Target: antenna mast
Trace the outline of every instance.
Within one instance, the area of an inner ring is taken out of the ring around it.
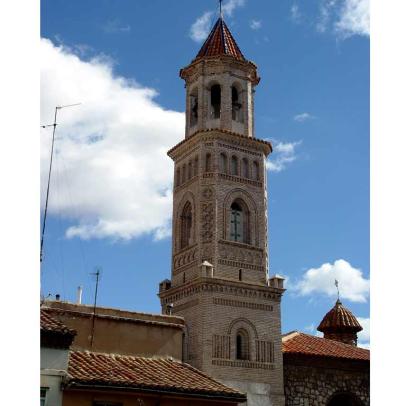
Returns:
[[[90,274],[96,276],[96,284],[94,301],[94,305],[92,319],[91,338],[90,343],[91,349],[93,346],[94,335],[95,323],[96,308],[97,300],[98,287],[100,275],[100,267],[98,267],[95,273]]]
[[[46,222],[47,213],[49,196],[50,182],[52,169],[53,155],[55,137],[57,122],[56,123],[58,110],[63,108],[76,106],[82,103],[77,103],[69,105],[61,106],[56,106],[55,109],[54,119],[54,123],[49,125],[42,125],[41,128],[53,127],[53,131],[51,149],[51,153],[49,170],[48,177],[46,197],[44,213],[41,236],[40,251],[40,261],[42,264],[43,254],[43,249],[44,237]]]

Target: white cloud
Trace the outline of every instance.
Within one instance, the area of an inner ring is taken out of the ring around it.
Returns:
[[[333,31],[343,38],[346,38],[354,35],[369,36],[370,29],[369,28],[370,17],[369,6],[369,0],[321,0],[320,7],[320,13],[316,27],[319,32]]]
[[[49,40],[41,39],[41,123],[52,123],[55,106],[81,102],[82,106],[59,110],[57,136],[55,146],[54,166],[49,206],[50,213],[60,215],[70,220],[72,225],[66,232],[67,237],[128,239],[147,233],[153,234],[155,238],[162,238],[170,233],[172,197],[171,193],[173,168],[171,160],[166,155],[166,151],[182,139],[184,128],[184,113],[164,109],[155,102],[156,91],[139,85],[135,81],[116,76],[108,60],[95,58],[86,62],[63,46],[57,47]],[[49,161],[51,130],[43,129],[41,133],[41,185],[43,198]]]
[[[223,11],[226,16],[232,17],[235,10],[236,9],[244,6],[245,4],[245,0],[228,0],[223,6]]]
[[[360,347],[369,349],[370,345],[370,318],[357,317],[357,319],[363,328],[363,330],[362,331],[358,333],[358,344]]]
[[[191,27],[190,32],[190,36],[194,41],[199,42],[200,42],[206,39],[209,34],[211,26],[211,20],[214,13],[214,12],[211,11],[207,11],[195,21]]]
[[[298,4],[294,3],[291,7],[290,11],[291,13],[291,20],[296,23],[300,22],[301,21],[302,15],[300,10]]]
[[[335,279],[339,281],[340,298],[355,302],[366,302],[369,294],[369,279],[364,278],[361,270],[353,267],[350,263],[342,259],[338,259],[332,264],[326,263],[317,268],[313,268],[306,270],[300,281],[295,284],[291,289],[295,292],[302,296],[308,296],[316,294],[323,294],[332,297],[337,297],[337,291],[334,283]]]
[[[196,20],[192,25],[190,29],[190,36],[194,41],[199,42],[204,41],[207,37],[209,35],[212,23],[213,18],[217,11],[206,11],[199,17]],[[245,6],[245,0],[228,0],[223,6],[223,12],[225,16],[232,17],[236,8]]]
[[[301,143],[301,141],[286,143],[276,141],[273,146],[273,152],[268,159],[266,165],[267,169],[272,172],[279,172],[285,169],[287,164],[291,163],[297,158],[296,153],[296,149]]]
[[[356,35],[369,36],[370,32],[370,23],[369,0],[346,0],[340,11],[339,20],[335,24],[335,29],[341,34],[345,37]]]
[[[298,122],[303,122],[312,119],[316,118],[310,114],[306,112],[303,113],[301,113],[294,116],[293,119]]]
[[[255,19],[251,20],[250,24],[250,28],[254,30],[259,30],[262,26],[262,22],[259,20],[253,20]]]

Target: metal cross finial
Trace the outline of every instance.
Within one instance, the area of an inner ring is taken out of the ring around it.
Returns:
[[[335,279],[335,285],[337,289],[338,300],[340,299],[339,286],[338,288],[339,284],[339,283],[337,279]]]

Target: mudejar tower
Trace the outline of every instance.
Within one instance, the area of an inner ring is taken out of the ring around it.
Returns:
[[[245,58],[221,16],[194,60],[179,73],[186,83],[186,138],[168,152],[174,163],[173,231],[171,280],[161,282],[159,292],[163,311],[184,317],[187,325],[185,333],[185,362],[248,394],[248,405],[284,405],[281,339],[280,306],[284,281],[279,277],[268,278],[266,158],[272,151],[272,144],[254,137],[254,91],[259,82],[256,65]]]

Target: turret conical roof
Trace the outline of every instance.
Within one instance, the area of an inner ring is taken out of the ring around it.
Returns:
[[[239,48],[229,29],[224,21],[222,17],[220,17],[215,24],[212,30],[197,55],[195,59],[206,57],[225,55],[231,56],[241,61],[245,61],[246,60]]]
[[[335,305],[324,317],[317,329],[319,331],[325,333],[355,333],[361,331],[363,329],[356,318],[352,313],[352,312],[343,306],[340,300],[337,300]]]

